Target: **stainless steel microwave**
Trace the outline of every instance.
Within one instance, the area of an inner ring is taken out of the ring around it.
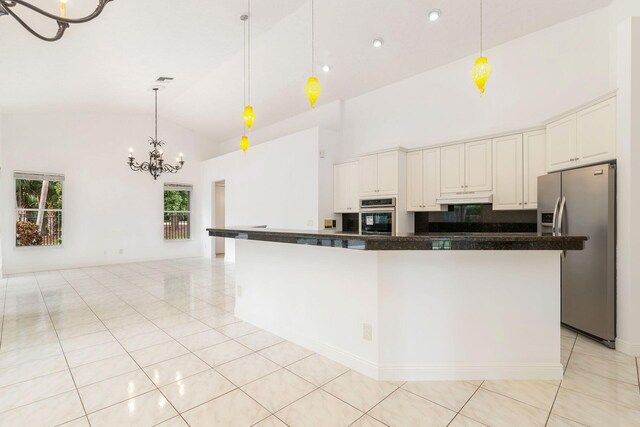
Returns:
[[[364,235],[395,235],[396,199],[392,197],[388,198],[376,199],[364,199],[360,201],[360,233]]]

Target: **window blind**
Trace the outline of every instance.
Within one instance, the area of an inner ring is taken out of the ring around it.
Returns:
[[[167,191],[193,191],[193,186],[189,184],[169,183],[165,183],[163,188]]]
[[[58,174],[46,173],[32,172],[14,171],[14,179],[30,180],[57,181],[64,181],[65,179],[64,175]]]

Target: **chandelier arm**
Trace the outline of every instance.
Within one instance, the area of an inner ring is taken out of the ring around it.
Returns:
[[[58,30],[53,37],[49,37],[43,36],[38,33],[34,30],[26,23],[14,12],[10,9],[5,0],[0,0],[0,3],[7,14],[11,16],[24,28],[33,35],[41,40],[49,42],[53,42],[61,39],[69,25],[67,23],[56,20],[58,25]],[[13,0],[18,1],[20,0]]]
[[[0,3],[7,12],[15,18],[17,18],[16,14],[9,12],[9,8],[19,5],[27,8],[43,16],[62,23],[71,24],[84,23],[92,20],[100,15],[107,4],[114,0],[98,0],[98,5],[94,12],[87,16],[86,17],[74,19],[58,16],[45,11],[31,4],[24,0],[0,0]],[[24,27],[27,24],[23,24]]]

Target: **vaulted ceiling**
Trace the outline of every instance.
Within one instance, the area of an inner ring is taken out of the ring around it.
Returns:
[[[0,17],[0,65],[2,70],[0,88],[0,113],[67,112],[147,113],[152,111],[151,86],[158,75],[176,78],[160,96],[161,114],[217,141],[222,141],[241,132],[243,23],[238,18],[246,9],[246,0],[113,0],[99,18],[86,24],[72,26],[61,41],[47,44],[31,36],[9,17]],[[479,0],[316,0],[316,74],[320,77],[324,91],[319,104],[352,97],[474,53],[479,49]],[[302,89],[310,72],[310,2],[306,0],[253,0],[252,5],[252,101],[258,117],[255,127],[261,127],[307,110],[309,105]],[[485,47],[491,47],[608,5],[612,0],[485,0]],[[83,14],[96,6],[92,0],[68,0],[68,16]],[[426,13],[434,7],[444,11],[441,19],[431,24]],[[371,46],[375,37],[384,38],[385,45],[377,50]],[[56,0],[33,0],[55,10]],[[55,30],[55,25],[35,21],[37,28]],[[333,69],[326,74],[319,70],[325,63]]]

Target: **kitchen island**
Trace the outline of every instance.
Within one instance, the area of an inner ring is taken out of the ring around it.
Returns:
[[[588,238],[577,236],[538,236],[534,234],[501,234],[366,236],[336,232],[314,232],[252,228],[208,228],[209,236],[236,238],[236,316],[376,379],[388,380],[557,379],[562,377],[560,358],[560,256],[564,250],[581,250]]]

